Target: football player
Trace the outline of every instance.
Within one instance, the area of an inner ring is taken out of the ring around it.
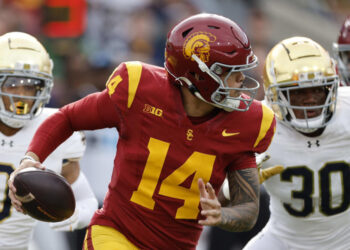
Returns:
[[[35,160],[41,162],[62,142],[76,130],[89,130],[105,128],[116,128],[119,133],[114,169],[108,191],[102,208],[96,212],[89,227],[83,249],[195,249],[204,224],[234,231],[248,230],[254,226],[258,214],[259,184],[254,152],[261,153],[266,150],[274,134],[275,120],[272,110],[253,98],[260,84],[243,73],[257,66],[257,59],[252,50],[247,36],[235,22],[222,16],[211,14],[199,14],[190,17],[177,24],[168,34],[165,50],[165,68],[134,61],[120,63],[107,81],[106,90],[93,94],[66,106],[46,120],[38,130],[29,147],[21,168]],[[229,181],[232,201],[227,208],[221,206],[216,196],[227,174]],[[10,181],[12,202],[20,209],[20,204],[13,195],[13,186]]]
[[[335,43],[333,43],[333,49],[335,56],[336,60],[337,59],[339,75],[341,76],[341,84],[346,86],[350,86],[350,14],[345,20],[342,26],[338,37],[338,41]]]
[[[270,196],[270,207],[271,215],[266,227],[246,245],[245,250],[267,249],[271,250],[298,249],[350,249],[350,211],[349,207],[350,203],[350,157],[349,153],[350,141],[350,129],[348,125],[350,121],[350,88],[338,88],[339,82],[335,67],[335,63],[324,48],[311,39],[303,37],[291,37],[280,42],[272,48],[265,61],[264,76],[264,84],[267,104],[275,111],[277,119],[276,133],[273,141],[266,153],[271,157],[263,163],[262,168],[273,165],[284,165],[284,171],[263,182]]]
[[[11,32],[0,36],[0,163],[0,176],[5,177],[0,179],[0,232],[0,249],[27,249],[36,220],[13,209],[8,193],[9,188],[7,180],[12,172],[14,172],[19,163],[18,159],[25,153],[34,134],[41,123],[57,110],[43,107],[49,100],[53,85],[52,68],[52,62],[46,50],[38,40],[29,34],[18,32]],[[82,228],[87,226],[94,212],[97,208],[97,201],[84,175],[80,170],[79,161],[85,150],[84,135],[80,132],[76,132],[47,158],[44,163],[47,168],[63,175],[71,185],[76,199],[76,209],[72,217],[64,221],[50,224],[52,228],[61,231],[70,231]]]

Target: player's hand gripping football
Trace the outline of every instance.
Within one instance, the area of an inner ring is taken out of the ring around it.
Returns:
[[[266,168],[267,169],[262,169],[262,164],[270,158],[270,156],[266,154],[261,154],[256,157],[256,159],[259,175],[259,180],[260,184],[267,180],[268,179],[273,176],[281,173],[284,169],[284,167],[280,165],[278,165]]]
[[[34,154],[33,157],[28,157],[26,156],[21,160],[20,165],[14,172],[12,172],[8,181],[9,191],[9,195],[12,204],[18,212],[25,213],[23,209],[22,208],[22,204],[16,197],[16,189],[13,183],[14,178],[18,172],[25,168],[31,167],[35,167],[41,169],[45,169],[45,167],[38,161],[36,161],[37,158]]]
[[[209,226],[214,226],[220,224],[222,219],[221,212],[221,205],[216,196],[215,191],[211,184],[208,181],[205,185],[202,179],[198,179],[198,183],[200,195],[200,201],[201,207],[202,209],[201,214],[206,217],[204,220],[199,220],[198,223],[202,225]]]

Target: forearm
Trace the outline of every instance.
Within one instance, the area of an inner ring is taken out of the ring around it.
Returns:
[[[242,169],[244,170],[234,171],[230,172],[228,175],[230,201],[227,207],[221,207],[222,216],[221,221],[218,226],[226,230],[233,231],[246,231],[251,229],[255,224],[258,216],[259,210],[259,204],[260,188],[257,169],[255,168]]]
[[[108,93],[102,92],[92,94],[78,101],[65,106],[57,112],[46,119],[37,130],[33,138],[27,151],[33,152],[38,157],[41,162],[62,143],[75,131],[84,130],[90,130],[116,126],[119,119],[114,107],[109,98]]]
[[[46,119],[41,125],[36,132],[29,146],[27,151],[30,155],[34,155],[42,163],[52,151],[53,151],[73,133],[73,131],[70,127],[68,122],[64,114],[59,111]]]
[[[221,223],[217,226],[225,230],[234,232],[238,232],[247,231],[253,228],[257,220],[258,215],[259,211],[259,204],[254,202],[250,202],[241,204],[231,207],[223,207],[221,211],[222,217]]]

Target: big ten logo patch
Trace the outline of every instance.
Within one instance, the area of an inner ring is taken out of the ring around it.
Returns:
[[[145,104],[143,111],[143,112],[152,114],[159,117],[162,117],[163,112],[162,109],[157,108],[152,106],[148,104]]]

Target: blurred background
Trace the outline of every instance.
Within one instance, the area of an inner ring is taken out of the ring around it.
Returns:
[[[93,92],[103,90],[109,75],[120,62],[128,60],[138,60],[162,66],[164,59],[164,48],[167,32],[177,22],[193,14],[204,12],[221,14],[232,19],[244,29],[260,62],[255,77],[260,80],[265,56],[275,43],[290,36],[306,36],[318,42],[332,54],[332,43],[337,40],[340,28],[345,17],[350,14],[350,0],[177,0],[0,0],[0,35],[12,31],[24,31],[37,37],[48,50],[54,62],[54,71],[55,83],[49,107],[59,107],[83,97]],[[110,180],[118,135],[112,128],[87,133],[87,151],[81,163],[82,169],[86,174],[98,198],[101,206]],[[205,228],[197,249],[201,250],[214,249],[242,249],[245,243],[263,227],[269,217],[267,194],[262,190],[261,212],[257,226],[249,233],[229,233],[216,228]],[[84,229],[74,233],[59,233],[51,231],[46,223],[39,223],[29,250],[72,250],[81,249],[81,243],[84,233]],[[261,100],[264,96],[262,88],[256,98]]]

